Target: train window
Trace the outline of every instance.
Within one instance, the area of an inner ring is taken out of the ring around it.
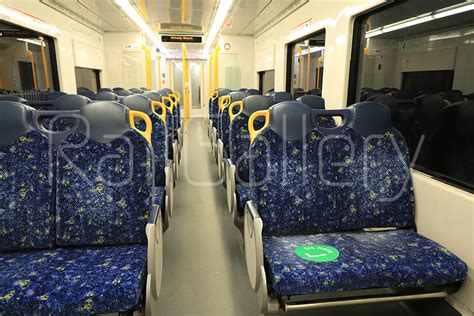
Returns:
[[[100,70],[87,68],[77,67],[75,67],[75,71],[76,85],[79,89],[79,87],[83,87],[87,88],[92,91],[97,91],[101,88],[100,81]]]
[[[290,44],[288,46],[288,54],[287,91],[292,92],[295,98],[305,94],[312,94],[321,95],[323,79],[325,42],[325,30],[311,35],[306,38]]]
[[[264,71],[258,72],[259,78],[259,89],[261,93],[265,94],[269,92],[274,91],[274,84],[275,74],[274,70],[266,70],[268,71]]]
[[[391,107],[393,124],[403,135],[407,142],[411,157],[415,163],[415,168],[450,183],[472,191],[474,187],[474,148],[470,142],[474,137],[473,125],[474,93],[474,19],[472,1],[446,0],[420,1],[408,0],[388,5],[367,14],[357,17],[355,21],[349,88],[348,103],[371,100],[384,103]]]
[[[4,21],[0,21],[0,70],[0,89],[5,93],[16,93],[28,90],[59,90],[59,84],[54,49],[54,42],[52,38],[43,35],[27,29],[22,28]]]

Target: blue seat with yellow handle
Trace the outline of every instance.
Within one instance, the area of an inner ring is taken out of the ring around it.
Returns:
[[[0,159],[6,176],[1,183],[3,192],[18,189],[19,193],[0,196],[3,211],[0,215],[11,240],[2,239],[0,259],[1,276],[0,281],[0,314],[65,314],[84,315],[138,310],[140,308],[143,289],[146,283],[146,308],[157,300],[161,283],[162,227],[159,207],[153,205],[152,195],[153,181],[152,174],[151,121],[140,112],[134,112],[115,102],[90,103],[75,111],[36,111],[21,104],[10,102],[1,105]],[[65,131],[49,130],[43,123],[46,118],[53,120],[58,116],[76,119],[74,127]],[[147,121],[146,131],[138,131],[133,123],[137,116]]]
[[[283,310],[290,311],[332,306],[389,301],[397,301],[445,297],[458,289],[467,274],[467,265],[455,255],[442,246],[415,232],[414,221],[414,201],[407,149],[402,137],[392,126],[389,108],[382,104],[371,102],[362,102],[344,110],[312,110],[304,104],[293,102],[282,102],[265,111],[255,112],[251,118],[261,117],[265,119],[264,127],[256,130],[249,124],[250,140],[250,201],[245,205],[244,234],[247,268],[252,287],[256,291],[261,312]],[[342,125],[330,128],[318,125],[318,116],[342,116]]]

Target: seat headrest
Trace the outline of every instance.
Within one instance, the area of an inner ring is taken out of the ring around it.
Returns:
[[[114,91],[110,88],[102,88],[97,90],[99,91],[97,92],[112,92]]]
[[[27,100],[18,96],[14,95],[0,95],[0,101],[9,101],[21,103],[25,103]]]
[[[291,93],[285,92],[274,92],[271,96],[273,100],[284,101],[292,101],[293,99]]]
[[[49,101],[53,101],[58,99],[59,97],[67,95],[67,93],[59,91],[55,91],[46,94],[46,100]]]
[[[119,96],[129,96],[134,94],[132,92],[128,90],[123,89],[121,90],[116,91],[116,94]]]
[[[143,95],[129,95],[131,96],[126,96],[120,100],[120,103],[132,110],[146,113],[146,114],[151,116],[152,112],[150,104],[150,99],[147,97]]]
[[[240,91],[236,92],[232,92],[229,94],[230,98],[230,103],[238,101],[242,101],[245,97],[250,96],[245,92]]]
[[[310,108],[315,109],[325,109],[325,100],[321,97],[314,95],[305,95],[300,97],[295,101],[297,101],[303,103],[309,106]]]
[[[391,113],[390,108],[386,105],[381,103],[370,101],[366,101],[358,103],[352,105],[348,108],[351,114],[349,120],[349,126],[356,132],[364,137],[371,135],[382,135],[388,131],[393,127],[391,119]]]
[[[34,109],[24,104],[12,101],[0,101],[0,145],[7,145],[14,141],[18,139],[23,135],[33,129],[31,122],[31,111],[34,111]]]
[[[448,106],[443,109],[440,115],[444,123],[444,125],[450,129],[455,131],[457,135],[463,135],[467,137],[472,137],[474,134],[474,124],[472,124],[474,121],[474,100],[468,100],[455,103]]]
[[[146,87],[140,87],[141,90],[146,91],[152,91],[148,88]]]
[[[56,100],[55,109],[56,110],[68,111],[71,110],[78,110],[82,107],[92,102],[90,99],[82,95],[65,95],[60,97]]]
[[[218,98],[222,96],[224,96],[230,94],[232,91],[229,89],[221,88],[223,89],[220,89],[216,92],[218,92]]]
[[[117,92],[122,90],[126,90],[122,87],[115,87],[111,89],[115,92]]]
[[[79,91],[78,94],[86,97],[92,100],[93,98],[94,100],[95,93],[93,91],[89,90],[81,90],[83,91]]]
[[[162,101],[162,94],[155,92],[146,92],[142,94],[142,95],[152,100],[153,101]]]
[[[168,88],[162,88],[164,89],[159,89],[161,90],[157,91],[165,95],[166,96],[173,93],[173,90],[172,90]]]
[[[144,92],[142,89],[136,88],[132,88],[128,90],[131,91],[131,92],[136,94],[140,94]]]
[[[269,108],[270,115],[269,116],[269,127],[276,133],[285,140],[297,140],[302,138],[314,129],[312,117],[311,108],[301,102],[291,101],[284,101],[286,102],[281,102]]]
[[[114,101],[118,99],[118,97],[115,93],[106,91],[100,91],[94,95],[94,100],[103,101]]]
[[[260,93],[260,91],[256,89],[247,89],[247,91],[246,91],[248,95],[259,95]]]
[[[128,108],[117,102],[103,101],[88,104],[80,108],[80,113],[82,117],[80,121],[79,130],[82,134],[99,143],[108,143],[120,137],[131,129],[128,119]]]
[[[249,89],[246,88],[241,88],[237,91],[245,92]]]
[[[242,112],[249,117],[253,113],[257,111],[263,110],[267,110],[268,109],[273,105],[268,97],[260,95],[250,95],[243,99],[243,108]]]
[[[380,95],[375,95],[368,98],[367,101],[371,101],[381,103],[386,105],[390,107],[390,109],[395,110],[396,110],[397,106],[397,101],[395,97],[388,95],[378,94]]]

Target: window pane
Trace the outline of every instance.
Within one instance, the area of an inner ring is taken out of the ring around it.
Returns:
[[[100,83],[99,70],[79,67],[75,67],[76,86],[78,89],[81,88],[86,88],[92,91],[97,91],[100,87]]]
[[[372,100],[387,104],[392,109],[392,119],[396,128],[403,134],[407,142],[412,159],[416,159],[416,168],[471,189],[474,185],[474,153],[472,143],[474,132],[471,126],[474,122],[473,109],[474,80],[472,80],[474,73],[474,12],[471,2],[465,1],[443,0],[423,1],[409,0],[400,4],[390,6],[374,14],[365,16],[361,26],[362,35],[359,47],[359,59],[356,97],[357,101]]]
[[[291,90],[295,98],[295,99],[304,94],[312,94],[321,95],[322,84],[323,80],[324,65],[325,31],[312,36],[308,39],[299,42],[290,46],[289,54],[291,54],[292,58]]]

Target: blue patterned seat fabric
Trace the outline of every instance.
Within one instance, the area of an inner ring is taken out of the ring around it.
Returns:
[[[245,203],[250,200],[250,196],[251,192],[250,193],[250,188],[248,185],[240,184],[237,183],[235,187],[237,198],[237,212],[242,215],[243,215],[245,208]]]
[[[121,137],[104,144],[91,140],[76,131],[64,139],[61,149],[62,155],[58,156],[57,173],[57,198],[56,205],[57,209],[56,238],[58,245],[85,245],[102,244],[115,245],[125,243],[144,243],[146,238],[144,229],[148,218],[148,212],[153,204],[152,197],[153,177],[152,168],[152,150],[144,138],[133,131],[127,132]],[[77,138],[86,143],[81,147],[75,146]],[[75,140],[71,144],[70,139]]]
[[[300,139],[283,141],[282,137],[270,128],[266,128],[255,140],[250,147],[250,168],[251,196],[264,222],[263,234],[296,234],[335,231],[337,220],[335,200],[332,188],[324,181],[331,178],[330,169],[323,167],[320,174],[319,168],[326,165],[326,161],[319,161],[319,145],[324,136],[321,131],[314,129]],[[321,157],[330,157],[330,148],[326,141],[321,150]],[[288,121],[288,126],[298,123]],[[291,106],[296,106],[296,102],[292,102]]]
[[[155,186],[153,189],[154,203],[155,205],[159,205],[161,209],[164,209],[165,207],[165,198],[166,188],[163,186]]]
[[[409,167],[409,159],[408,150],[404,140],[398,131],[393,128],[380,137],[366,139],[349,127],[343,129],[332,142],[332,148],[333,162],[340,164],[334,171],[334,178],[340,185],[335,187],[338,204],[339,217],[338,230],[355,230],[370,227],[390,227],[407,228],[414,227],[414,211],[415,207],[413,187]],[[353,156],[350,151],[354,151]]]
[[[467,267],[465,263],[442,246],[412,231],[406,230],[394,230],[396,231],[377,232],[329,233],[323,234],[292,236],[263,236],[264,255],[267,271],[271,276],[272,289],[279,295],[298,295],[378,288],[416,288],[443,285],[457,282],[465,279],[467,272]],[[338,250],[340,255],[336,260],[325,262],[315,262],[304,260],[295,254],[295,248],[306,245],[325,245],[334,247]]]
[[[21,252],[16,252],[0,254],[0,314],[9,315],[86,315],[116,311],[123,311],[134,310],[139,304],[141,292],[146,280],[146,265],[147,249],[145,245],[123,245],[125,246],[61,248],[52,250]]]
[[[50,165],[49,146],[48,138],[37,131],[27,131],[15,140],[4,144],[0,143],[0,252],[14,250],[52,247],[54,243],[54,211],[51,202],[53,196],[52,169]],[[4,113],[1,110],[15,110],[21,116],[19,124],[25,121],[24,116],[28,108],[33,109],[15,102],[2,102],[0,112],[5,121],[1,120],[2,127],[12,129],[16,121],[9,113]]]

